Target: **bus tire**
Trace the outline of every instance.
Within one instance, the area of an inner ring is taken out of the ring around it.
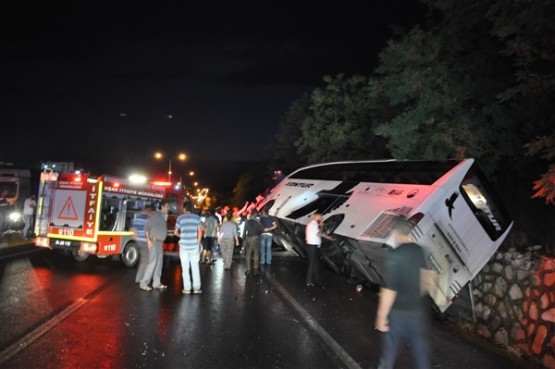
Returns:
[[[124,249],[121,255],[121,260],[124,265],[128,267],[133,267],[137,264],[139,257],[139,247],[137,243],[133,241],[127,244]]]
[[[71,254],[74,260],[80,262],[82,262],[88,259],[89,255],[89,253],[84,252],[80,250],[72,250]]]

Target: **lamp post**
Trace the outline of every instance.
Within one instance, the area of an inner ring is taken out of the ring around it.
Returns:
[[[172,168],[172,157],[169,157],[168,170],[168,182],[171,182]],[[187,155],[184,153],[178,153],[176,157],[179,161],[184,161],[187,159]],[[164,158],[164,154],[161,152],[155,152],[154,156],[157,160],[161,160]]]

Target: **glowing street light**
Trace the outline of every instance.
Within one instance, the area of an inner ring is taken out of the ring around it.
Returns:
[[[171,182],[172,168],[172,157],[169,157],[168,172],[168,182]],[[175,157],[180,161],[184,161],[187,159],[187,155],[184,153],[180,153]],[[155,151],[154,156],[157,160],[161,160],[164,158],[164,154],[161,152],[156,152]]]

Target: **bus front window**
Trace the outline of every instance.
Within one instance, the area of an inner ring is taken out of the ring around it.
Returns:
[[[511,222],[510,218],[486,180],[477,168],[471,168],[467,174],[461,185],[461,192],[464,198],[473,211],[477,219],[482,225],[492,240],[496,240],[504,233]]]

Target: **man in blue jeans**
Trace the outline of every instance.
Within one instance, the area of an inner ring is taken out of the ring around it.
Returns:
[[[135,216],[132,222],[132,227],[131,229],[134,233],[134,238],[137,242],[139,246],[139,262],[135,279],[135,283],[140,283],[144,276],[145,271],[149,262],[149,249],[147,245],[147,240],[145,230],[145,225],[155,208],[151,205],[146,205],[143,211],[135,215]]]
[[[387,243],[387,253],[384,284],[380,291],[378,309],[374,328],[383,333],[382,340],[381,355],[378,369],[393,369],[398,352],[403,342],[407,342],[411,349],[414,362],[411,367],[417,369],[430,369],[431,365],[429,356],[428,331],[427,317],[424,300],[424,295],[430,293],[435,274],[426,268],[424,252],[420,246],[412,241],[410,234],[414,226],[402,216],[399,216],[394,225]]]
[[[260,235],[260,264],[263,265],[265,264],[270,265],[272,260],[272,241],[273,236],[272,231],[277,228],[277,223],[274,217],[270,216],[265,208],[264,208],[260,217],[260,221],[264,228],[264,232]]]
[[[186,202],[184,206],[185,212],[177,218],[175,226],[174,234],[180,237],[179,244],[179,253],[182,269],[183,288],[182,293],[187,294],[202,294],[199,267],[202,236],[203,234],[201,218],[196,214],[192,212],[194,208],[191,202]],[[191,270],[191,276],[188,274]]]

